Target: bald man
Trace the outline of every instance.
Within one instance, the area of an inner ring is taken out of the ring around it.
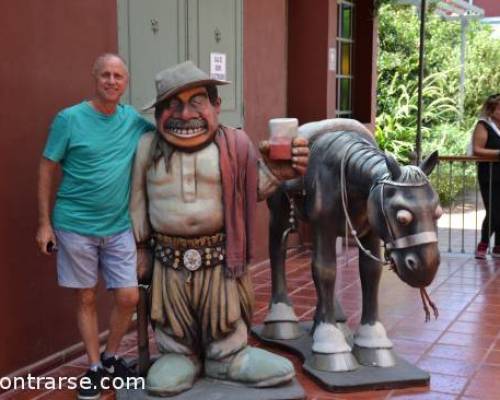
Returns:
[[[136,265],[137,254],[128,211],[131,169],[134,153],[141,134],[156,128],[145,120],[130,106],[119,104],[128,84],[128,70],[122,59],[114,54],[103,54],[95,60],[92,72],[94,83],[94,97],[59,112],[53,121],[40,164],[38,196],[39,210],[39,224],[36,240],[41,252],[48,255],[57,250],[57,262],[58,280],[60,286],[73,289],[77,298],[77,323],[89,358],[89,370],[80,382],[78,398],[84,400],[92,400],[100,397],[102,377],[107,373],[113,376],[125,377],[131,374],[124,361],[116,355],[121,340],[127,329],[138,300]],[[113,305],[110,322],[110,331],[105,352],[99,356],[99,344],[96,305],[96,287],[98,280],[98,270],[102,271],[107,288],[113,292]],[[62,180],[58,189],[54,208],[51,216],[50,207],[51,189],[56,170],[60,166],[62,170]]]

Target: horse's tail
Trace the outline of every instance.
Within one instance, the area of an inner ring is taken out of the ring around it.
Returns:
[[[363,124],[356,120],[344,118],[336,118],[334,119],[328,119],[307,123],[299,127],[299,136],[307,138],[310,144],[316,140],[319,137],[328,132],[345,131],[357,132],[363,135],[372,142],[374,141],[373,135]]]

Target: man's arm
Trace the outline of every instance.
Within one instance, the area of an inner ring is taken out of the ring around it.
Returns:
[[[50,219],[50,209],[54,176],[58,167],[58,163],[42,157],[39,165],[38,188],[38,228],[36,236],[36,241],[41,252],[46,255],[51,255],[47,250],[48,243],[51,242],[56,246],[56,239]]]
[[[139,142],[134,161],[131,188],[131,196],[129,209],[132,222],[135,239],[137,243],[142,243],[146,241],[150,238],[151,231],[148,214],[146,179],[147,158],[148,158],[153,135],[147,134],[142,136]]]
[[[137,272],[140,283],[147,283],[150,279],[152,271],[152,257],[148,242],[151,234],[151,229],[148,212],[146,181],[147,166],[148,158],[153,137],[153,134],[144,134],[141,138],[136,152],[133,169],[130,205],[129,209],[132,222],[134,235],[137,245]]]

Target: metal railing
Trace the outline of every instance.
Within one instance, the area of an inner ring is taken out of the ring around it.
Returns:
[[[438,224],[439,243],[442,251],[466,253],[473,253],[477,245],[483,220],[482,215],[486,211],[480,194],[476,163],[489,163],[489,209],[486,214],[489,218],[489,234],[490,242],[492,230],[491,211],[492,206],[500,207],[500,204],[492,205],[493,171],[493,165],[499,162],[499,159],[470,156],[440,156],[436,171],[431,176],[431,180],[440,197],[441,203],[444,213]],[[471,227],[471,218],[473,222]]]

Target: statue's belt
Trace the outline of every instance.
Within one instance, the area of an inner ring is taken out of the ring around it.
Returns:
[[[156,259],[164,265],[175,269],[179,269],[183,267],[190,271],[195,271],[203,267],[213,267],[224,262],[225,258],[225,233],[218,233],[213,235],[190,238],[177,237],[164,235],[160,233],[153,233],[152,246]]]

